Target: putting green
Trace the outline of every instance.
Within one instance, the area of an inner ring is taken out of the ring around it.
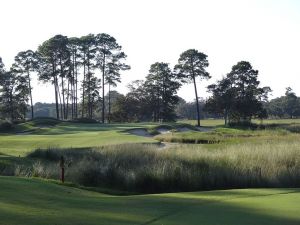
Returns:
[[[103,224],[107,225],[122,224],[133,225],[137,224],[174,225],[241,225],[276,225],[300,225],[300,189],[253,189],[184,193],[126,196],[112,196],[64,186],[41,180],[12,177],[0,177],[0,224],[7,225],[19,224],[28,225],[37,224],[52,225],[56,224],[69,225],[76,225]]]

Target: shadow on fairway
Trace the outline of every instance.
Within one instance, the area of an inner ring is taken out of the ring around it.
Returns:
[[[121,224],[126,225],[197,225],[247,225],[260,224],[267,225],[296,225],[300,224],[300,217],[299,213],[300,207],[298,203],[300,199],[299,193],[290,193],[284,194],[284,189],[280,189],[278,194],[267,195],[268,190],[264,188],[266,196],[250,197],[246,194],[244,198],[242,194],[231,197],[232,191],[228,192],[228,197],[215,200],[214,196],[210,201],[210,195],[218,196],[218,191],[210,192],[194,193],[198,198],[193,199],[184,197],[187,193],[179,193],[181,198],[172,197],[167,195],[115,196],[111,196],[64,186],[38,180],[27,179],[11,177],[0,177],[0,198],[1,202],[0,207],[0,224],[21,224],[25,225],[38,224],[51,225],[55,224],[74,225],[84,224],[87,225],[108,225],[117,225]],[[271,193],[276,192],[276,189],[271,189]]]

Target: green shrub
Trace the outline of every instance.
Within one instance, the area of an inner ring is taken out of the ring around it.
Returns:
[[[257,127],[261,126],[255,123],[250,122],[252,121],[245,121],[243,122],[230,122],[228,125],[229,127],[243,129],[254,129],[252,130],[259,128]]]
[[[0,132],[6,132],[10,131],[14,129],[14,127],[13,123],[9,122],[11,121],[4,120],[0,120]]]
[[[71,122],[82,123],[99,123],[97,120],[89,118],[78,118],[73,120],[69,121]]]
[[[38,126],[54,126],[60,123],[61,121],[57,119],[49,117],[37,117],[32,120],[31,121],[32,124]]]

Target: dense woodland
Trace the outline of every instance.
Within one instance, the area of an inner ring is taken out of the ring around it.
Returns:
[[[207,90],[212,96],[204,100],[198,94],[196,81],[212,78],[206,70],[209,64],[207,55],[194,49],[190,49],[184,52],[179,57],[178,62],[172,69],[167,62],[156,62],[149,66],[149,72],[144,80],[136,80],[128,85],[129,92],[125,95],[119,93],[116,87],[121,81],[121,72],[131,68],[126,63],[126,55],[115,38],[107,34],[101,33],[99,34],[91,34],[81,37],[69,37],[61,35],[57,35],[44,42],[35,50],[27,50],[18,53],[11,68],[6,69],[0,57],[0,119],[14,121],[47,116],[63,120],[78,120],[83,119],[98,120],[104,122],[173,121],[179,118],[184,119],[197,119],[199,127],[201,118],[225,118],[225,125],[234,122],[248,122],[255,118],[294,118],[300,116],[300,100],[291,88],[287,88],[284,96],[269,101],[268,96],[271,91],[271,87],[260,87],[258,77],[258,71],[253,68],[249,62],[241,61],[234,65],[228,74],[214,84],[208,85]],[[31,80],[36,75],[40,81],[52,84],[55,103],[33,103],[32,89]],[[193,83],[195,95],[195,102],[186,102],[176,94],[179,88],[186,83]]]

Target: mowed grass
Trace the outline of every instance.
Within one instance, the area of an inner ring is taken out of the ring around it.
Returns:
[[[69,225],[88,225],[93,224],[102,225],[118,225],[122,224],[135,225],[147,224],[156,225],[180,225],[184,224],[195,225],[203,224],[208,225],[251,225],[255,224],[274,225],[295,225],[300,223],[300,189],[253,189],[200,192],[178,193],[147,195],[123,196],[112,196],[55,184],[55,183],[34,179],[11,177],[0,177],[0,224],[21,225],[41,224],[48,225],[58,224]]]
[[[294,188],[242,189],[215,191],[118,196],[99,193],[56,184],[59,181],[53,181],[15,177],[0,177],[0,224],[7,225],[21,224],[82,225],[96,224],[161,225],[245,225],[261,224],[268,225],[300,225],[300,189]],[[223,141],[217,144],[201,145],[178,145],[161,150],[154,149],[149,151],[151,160],[158,159],[152,167],[143,162],[137,170],[147,175],[141,168],[148,172],[151,183],[156,175],[163,184],[171,177],[167,172],[174,173],[175,180],[188,178],[192,181],[205,181],[203,177],[204,173],[199,173],[206,164],[209,168],[207,178],[212,179],[212,174],[216,174],[214,186],[221,180],[229,181],[237,176],[238,187],[252,187],[251,182],[255,181],[253,187],[282,187],[281,183],[286,183],[288,187],[299,187],[299,157],[300,135],[277,127],[273,129],[256,131],[221,128],[213,129],[212,134],[203,134],[192,131],[180,133],[173,133],[180,138],[186,136],[196,138],[202,135],[220,136]],[[138,128],[150,129],[158,124],[147,123],[133,124],[114,124],[108,125],[71,123],[63,122],[52,126],[41,126],[31,123],[22,124],[18,128],[19,134],[10,133],[0,134],[0,165],[18,165],[23,164],[24,168],[30,167],[35,159],[26,157],[13,157],[19,155],[23,156],[37,148],[45,148],[54,147],[67,148],[79,152],[76,148],[131,143],[152,143],[157,142],[154,138],[137,136],[128,133],[127,129]],[[134,166],[134,162],[148,157],[147,151],[140,151],[139,145],[135,152],[129,144],[128,151],[109,149],[102,159],[116,159],[99,161],[101,166],[108,166],[102,162],[111,163],[114,172],[118,170],[129,176],[134,173],[128,173],[120,166]],[[211,127],[224,124],[222,120],[217,121],[207,120],[206,124],[202,120],[202,125]],[[270,124],[298,124],[298,120],[267,121]],[[260,182],[265,180],[271,184],[255,186],[256,181]],[[95,164],[89,161],[84,166],[89,165],[92,170]],[[166,176],[160,176],[160,171],[165,172]],[[80,166],[77,171],[84,172]],[[249,185],[246,177],[251,178]],[[96,148],[98,155],[102,151]],[[41,163],[36,167],[41,170]],[[124,160],[128,157],[135,160]],[[69,167],[66,176],[71,172]],[[222,139],[234,140],[227,142]],[[242,185],[245,180],[247,185]]]
[[[151,129],[160,124],[154,123],[136,123],[114,124],[91,124],[81,123],[61,122],[54,120],[47,120],[32,121],[18,125],[15,131],[10,133],[4,133],[0,134],[0,153],[13,156],[24,156],[30,152],[38,148],[71,148],[94,147],[127,143],[157,143],[158,141],[177,142],[182,142],[181,140],[187,140],[187,143],[191,143],[195,140],[198,140],[197,143],[206,143],[205,140],[219,141],[224,139],[224,136],[228,136],[235,133],[243,133],[236,138],[239,139],[245,137],[249,134],[254,137],[251,139],[254,140],[259,136],[263,136],[263,132],[258,132],[242,131],[235,129],[231,129],[226,134],[226,129],[218,128],[222,130],[209,134],[197,132],[188,132],[163,135],[155,139],[147,137],[137,136],[127,132],[128,129],[139,128]],[[264,124],[300,124],[300,119],[290,120],[264,120]],[[200,121],[202,126],[213,127],[223,126],[224,120],[212,120],[208,119]],[[178,123],[168,123],[165,125],[178,126],[184,124],[196,124],[196,121],[191,120],[189,121],[178,121]],[[193,139],[191,142],[187,139]],[[260,121],[253,121],[258,123]]]
[[[3,134],[0,135],[0,153],[15,156],[23,156],[32,151],[38,148],[48,148],[55,147],[66,148],[94,147],[106,145],[128,143],[156,143],[157,141],[153,139],[140,136],[133,135],[125,131],[128,129],[141,127],[146,128],[154,125],[152,124],[116,124],[108,125],[94,124],[72,123],[65,122],[52,126],[36,127],[29,123],[20,125],[21,129],[17,134],[13,133]],[[29,127],[29,131],[27,131]]]

